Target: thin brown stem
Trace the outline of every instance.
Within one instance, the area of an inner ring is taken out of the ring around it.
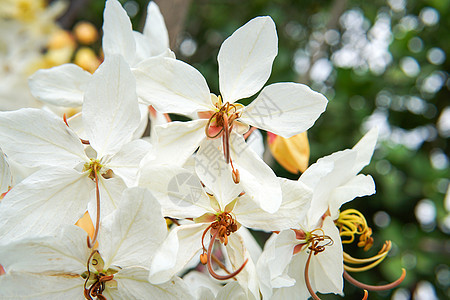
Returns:
[[[228,274],[231,274],[231,272],[227,270],[225,265],[213,254],[211,252],[211,257],[216,264]]]
[[[92,241],[91,241],[88,236],[88,246],[89,248],[93,248],[94,247],[97,240],[99,228],[100,218],[100,195],[98,181],[97,166],[98,165],[94,164],[94,172],[96,187],[96,200],[97,204],[96,209],[97,209],[96,216],[96,222],[94,235]]]
[[[344,278],[349,282],[355,286],[369,291],[380,291],[389,290],[394,288],[398,286],[404,279],[406,275],[406,271],[403,267],[402,271],[402,275],[396,280],[388,284],[384,285],[377,286],[365,284],[358,281],[352,277],[344,270]]]
[[[223,130],[224,134],[222,138],[223,140],[223,148],[225,160],[227,164],[230,162],[230,158],[229,139],[229,129],[228,118],[227,114],[224,114],[223,117]]]
[[[308,275],[310,262],[313,251],[314,250],[310,250],[310,252],[306,263],[304,275],[305,277],[305,283],[307,287],[308,291],[313,299],[317,300],[321,300],[316,294],[313,290],[310,283],[309,278],[309,273]]]
[[[218,280],[227,280],[232,278],[239,274],[245,266],[248,261],[248,259],[245,260],[241,267],[232,273],[224,276],[225,275],[220,275],[216,273],[215,272],[212,267],[211,257],[212,255],[212,248],[219,231],[216,231],[210,241],[209,248],[208,246],[207,258],[208,256],[207,264],[208,270],[212,277],[213,277]]]
[[[258,128],[255,127],[251,127],[243,136],[246,141],[250,135]]]

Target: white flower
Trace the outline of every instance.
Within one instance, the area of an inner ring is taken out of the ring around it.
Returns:
[[[80,140],[62,120],[51,114],[41,110],[31,109],[0,113],[0,144],[7,155],[27,167],[39,167],[40,170],[28,177],[12,189],[2,201],[2,217],[0,221],[1,240],[15,239],[24,234],[36,234],[49,233],[55,230],[62,224],[73,224],[86,210],[90,195],[95,186],[93,180],[97,175],[103,214],[107,214],[117,207],[118,200],[115,192],[123,190],[125,183],[130,186],[134,185],[140,160],[148,152],[149,144],[143,141],[131,141],[133,132],[139,124],[139,112],[133,76],[124,60],[119,56],[110,56],[96,72],[86,93],[83,108],[83,120],[90,146],[86,149]]]
[[[27,239],[0,247],[0,255],[7,274],[0,277],[0,298],[5,299],[31,298],[36,299],[82,299],[86,289],[92,298],[99,294],[109,299],[143,299],[149,297],[164,299],[191,299],[192,297],[187,291],[187,286],[177,277],[162,285],[153,285],[148,282],[148,263],[154,252],[164,239],[167,233],[166,224],[161,214],[159,204],[146,189],[133,188],[125,191],[119,208],[113,213],[102,220],[97,250],[89,249],[86,244],[86,231],[73,225],[68,226],[57,236]]]
[[[172,160],[180,165],[201,145],[208,148],[206,138],[214,139],[222,138],[223,142],[222,150],[226,161],[234,163],[243,168],[235,167],[240,173],[240,180],[247,190],[265,211],[274,212],[279,208],[281,192],[272,170],[259,159],[255,153],[246,147],[242,135],[248,128],[247,124],[288,137],[309,129],[325,108],[327,101],[324,96],[313,91],[305,85],[293,83],[276,83],[263,88],[257,98],[247,107],[234,102],[253,95],[263,87],[270,75],[273,61],[277,53],[277,37],[275,25],[270,17],[257,17],[241,27],[222,44],[218,55],[220,88],[221,96],[211,95],[205,79],[197,70],[185,63],[171,58],[158,57],[149,59],[139,64],[134,70],[137,82],[138,96],[162,113],[175,113],[189,115],[197,112],[200,119],[189,122],[172,122],[157,128],[158,142],[156,160],[167,161]],[[196,156],[202,156],[201,150]],[[231,164],[236,177],[237,173]]]
[[[264,251],[256,265],[261,282],[261,291],[265,298],[282,299],[295,297],[306,300],[310,295],[306,287],[307,279],[313,292],[340,294],[343,288],[343,250],[339,231],[333,222],[339,215],[339,209],[341,205],[359,196],[370,195],[375,192],[374,182],[371,176],[358,174],[361,169],[369,163],[375,147],[377,136],[377,130],[375,129],[367,133],[353,148],[334,153],[319,160],[305,171],[297,182],[289,182],[293,185],[302,183],[309,187],[313,190],[309,208],[303,219],[291,230],[285,230],[278,235],[274,235],[267,241]],[[305,269],[308,265],[308,278],[305,277]]]

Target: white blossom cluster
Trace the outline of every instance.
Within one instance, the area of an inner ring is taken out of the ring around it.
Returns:
[[[334,153],[319,160],[308,168],[297,181],[277,177],[256,152],[261,140],[245,141],[251,126],[288,138],[309,129],[325,109],[327,101],[324,96],[299,83],[276,83],[265,86],[278,50],[275,24],[270,17],[256,17],[234,32],[222,45],[218,55],[220,95],[211,94],[205,79],[195,68],[177,59],[170,49],[164,21],[156,4],[150,2],[144,33],[133,31],[128,16],[117,0],[107,0],[104,13],[103,36],[104,61],[95,73],[91,74],[72,64],[39,71],[30,78],[30,88],[33,95],[42,102],[63,107],[81,107],[80,112],[66,120],[45,109],[26,108],[0,114],[1,179],[0,226],[0,262],[6,274],[0,276],[0,299],[306,299],[316,292],[343,294],[344,257],[340,231],[336,225],[340,215],[339,206],[355,198],[376,193],[372,176],[358,174],[369,163],[376,144],[377,130],[372,130],[353,148]],[[248,229],[274,232],[262,250]],[[179,122],[166,119],[167,113],[189,116],[193,121]],[[141,138],[150,116],[152,124],[151,138]],[[248,107],[236,102],[257,94]],[[90,215],[91,227],[78,223],[83,216]]]

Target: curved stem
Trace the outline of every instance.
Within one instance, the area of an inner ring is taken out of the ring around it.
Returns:
[[[96,187],[96,200],[97,204],[96,209],[97,210],[96,215],[96,222],[94,235],[92,241],[91,241],[88,236],[88,246],[89,248],[93,248],[97,240],[99,228],[100,218],[100,197],[98,181],[97,166],[95,163],[94,168],[94,172]]]
[[[306,263],[304,275],[305,277],[305,283],[307,287],[308,291],[313,299],[317,300],[321,300],[316,294],[313,290],[310,283],[309,278],[309,274],[308,276],[310,262],[313,251],[314,250],[310,250],[310,252]]]
[[[367,300],[368,298],[368,291],[366,290],[364,290],[364,295],[362,300]]]
[[[223,127],[216,135],[212,136],[209,133],[209,129],[211,125],[212,119],[216,117],[218,114],[217,112],[213,114],[208,121],[205,128],[205,134],[208,138],[213,139],[217,138],[222,132],[223,131]]]
[[[248,259],[245,260],[241,267],[232,273],[228,275],[220,275],[214,272],[212,265],[211,259],[212,253],[212,248],[218,233],[218,231],[216,231],[210,241],[209,248],[208,246],[207,258],[208,256],[207,264],[208,270],[212,277],[213,277],[218,280],[227,280],[232,278],[239,274],[245,266],[248,261]]]
[[[223,116],[223,130],[224,134],[222,138],[223,144],[223,148],[225,160],[227,164],[230,162],[230,158],[229,139],[229,130],[228,117],[225,113]]]
[[[344,270],[344,278],[349,282],[355,286],[369,291],[380,291],[389,290],[394,288],[398,286],[404,279],[406,275],[406,271],[403,267],[402,270],[402,275],[396,280],[388,284],[384,285],[377,286],[365,284],[358,281],[352,277]]]

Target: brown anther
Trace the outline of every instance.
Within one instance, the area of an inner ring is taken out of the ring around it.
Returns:
[[[238,184],[240,181],[240,175],[239,170],[235,169],[237,170],[233,170],[232,172],[232,176],[234,183]]]

